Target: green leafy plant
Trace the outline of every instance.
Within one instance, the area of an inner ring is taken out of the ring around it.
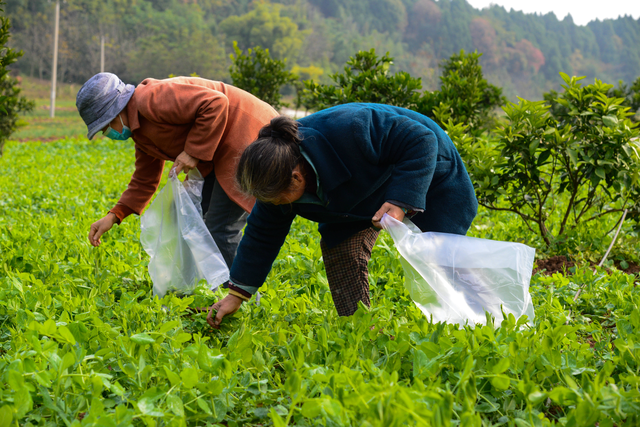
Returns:
[[[169,294],[160,300],[153,297],[147,269],[148,258],[138,243],[140,220],[132,216],[111,231],[98,249],[86,242],[87,227],[126,189],[135,156],[133,145],[117,141],[88,141],[80,137],[43,144],[8,142],[7,151],[13,161],[0,163],[0,418],[3,425],[92,426],[287,426],[514,425],[518,426],[587,425],[637,425],[640,420],[640,349],[640,287],[634,285],[638,277],[610,269],[575,268],[574,275],[532,276],[531,293],[537,314],[532,326],[512,316],[489,320],[488,326],[434,324],[414,306],[402,284],[405,276],[389,235],[381,233],[369,264],[372,308],[361,307],[352,317],[339,318],[334,309],[321,258],[321,250],[315,224],[297,218],[263,289],[260,304],[246,303],[234,317],[224,320],[221,331],[209,328],[205,313],[188,313],[187,308],[206,307],[221,296],[202,286],[186,299]],[[475,225],[505,222],[515,231],[520,223],[504,213],[482,209]],[[98,168],[85,167],[95,158],[102,159]],[[518,233],[500,236],[507,240],[521,239]],[[584,289],[576,302],[573,298],[579,285]]]
[[[467,131],[476,136],[494,128],[496,110],[506,102],[506,98],[502,95],[502,89],[494,85],[488,83],[483,74],[479,59],[483,54],[476,52],[466,53],[462,49],[459,54],[455,54],[441,63],[440,89],[436,91],[424,93],[417,106],[418,111],[443,123],[445,118],[467,126]]]
[[[305,87],[301,95],[301,102],[307,109],[319,110],[350,102],[371,102],[388,104],[412,109],[435,119],[442,124],[446,122],[458,123],[465,126],[465,131],[476,138],[494,126],[495,122],[495,110],[506,102],[501,89],[488,83],[484,77],[479,62],[480,54],[476,52],[468,54],[462,51],[441,63],[442,75],[440,79],[441,87],[437,91],[421,93],[422,85],[420,78],[415,78],[406,72],[388,73],[393,61],[388,52],[382,58],[376,55],[374,48],[369,51],[360,51],[348,60],[343,72],[331,75],[332,85],[319,84],[312,80],[304,81]]]
[[[636,115],[632,118],[637,121],[640,120],[639,113],[640,115],[640,77],[638,77],[632,84],[628,89],[625,98],[627,101],[631,112]]]
[[[0,158],[3,153],[3,148],[6,141],[17,128],[18,117],[20,113],[30,111],[34,108],[35,104],[20,95],[21,90],[18,86],[18,80],[10,76],[8,66],[17,61],[17,59],[23,55],[23,52],[8,47],[7,45],[10,38],[10,22],[8,17],[4,13],[4,2],[0,0],[0,9],[3,13],[0,17],[0,59]]]
[[[530,230],[539,234],[547,245],[562,237],[567,230],[627,209],[637,209],[636,193],[639,183],[638,145],[635,139],[639,136],[638,126],[629,120],[629,112],[622,99],[608,97],[608,91],[613,87],[596,80],[594,84],[583,86],[579,83],[581,79],[562,74],[564,91],[556,97],[550,107],[545,101],[532,102],[521,99],[518,104],[509,103],[505,108],[507,123],[495,131],[498,137],[497,144],[475,148],[468,159],[472,177],[481,204],[491,209],[514,212],[524,220]],[[556,110],[553,114],[549,112],[551,106]],[[487,154],[493,148],[493,153]]]
[[[618,81],[618,86],[609,88],[607,95],[611,98],[622,98],[621,106],[629,107],[629,111],[631,114],[629,118],[633,121],[638,121],[640,118],[638,115],[640,108],[640,76],[629,86],[622,81]],[[558,95],[557,91],[551,90],[543,95],[544,100],[550,105],[550,112],[552,116],[559,119],[569,113],[565,107],[557,101]]]
[[[282,97],[280,90],[285,85],[294,83],[297,79],[296,75],[286,70],[286,60],[273,59],[270,54],[268,49],[263,49],[260,47],[249,48],[245,54],[239,47],[235,41],[233,46],[235,53],[230,56],[233,63],[230,69],[230,74],[234,85],[251,93],[257,97],[273,106],[276,110],[289,105],[281,101]]]
[[[404,273],[390,237],[381,232],[369,263],[372,308],[360,307],[353,317],[337,317],[324,270],[316,224],[297,218],[263,288],[261,301],[244,304],[236,315],[225,318],[220,331],[209,328],[205,313],[189,310],[207,306],[223,296],[202,284],[188,297],[153,298],[147,267],[148,258],[138,242],[140,223],[134,215],[112,230],[98,249],[86,242],[87,227],[120,197],[130,178],[136,149],[126,142],[67,138],[48,143],[8,141],[6,151],[13,161],[0,163],[0,425],[87,426],[300,426],[505,425],[524,426],[637,425],[640,421],[640,354],[635,343],[640,342],[640,292],[636,277],[615,270],[621,256],[637,263],[638,238],[625,222],[624,251],[613,253],[603,268],[573,267],[570,274],[533,275],[530,290],[536,313],[533,323],[510,316],[489,319],[486,326],[434,324],[415,307],[403,285]],[[533,105],[506,121],[520,140],[538,127],[576,138],[563,128],[569,126],[588,139],[594,134],[609,135],[598,143],[610,148],[637,130],[623,117],[625,108],[592,90],[599,105],[587,104],[594,114],[577,113],[581,87],[576,83],[571,95],[561,95],[571,114],[561,123]],[[507,160],[489,137],[474,138],[463,123],[455,122],[448,108],[435,109],[473,170],[484,166],[489,174]],[[471,230],[473,237],[544,244],[513,212],[481,208]],[[594,147],[574,141],[580,160]],[[587,234],[606,233],[600,221],[593,220]],[[551,197],[558,199],[556,207],[570,202],[569,190]],[[549,137],[544,131],[526,142]],[[98,157],[99,168],[85,167]],[[547,170],[551,156],[538,169]],[[622,208],[621,198],[611,208]]]
[[[389,73],[389,68],[393,63],[393,58],[390,57],[388,51],[382,58],[376,55],[374,48],[369,51],[359,51],[347,61],[343,74],[337,72],[329,77],[335,83],[331,85],[318,84],[312,80],[305,81],[305,88],[302,95],[302,104],[309,110],[320,110],[341,104],[353,102],[365,102],[380,103],[409,108],[414,108],[419,98],[419,91],[422,87],[420,79],[412,77],[408,72]]]
[[[629,86],[622,81],[618,81],[618,87],[610,89],[609,94],[612,97],[623,98],[623,105],[629,107],[632,114],[631,119],[637,121],[638,121],[637,113],[640,108],[640,76]]]

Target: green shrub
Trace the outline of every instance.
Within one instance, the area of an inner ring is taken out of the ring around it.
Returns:
[[[388,51],[381,59],[375,54],[375,48],[368,51],[358,51],[354,57],[350,57],[344,68],[344,74],[337,73],[330,76],[335,85],[316,84],[313,80],[304,82],[306,87],[302,95],[302,103],[307,109],[316,110],[322,110],[336,105],[354,102],[366,102],[379,103],[414,109],[420,96],[418,91],[422,88],[421,79],[412,77],[408,72],[400,72],[390,75],[389,68],[393,63],[393,58],[389,57]]]
[[[22,112],[33,110],[35,104],[23,97],[19,96],[21,90],[18,86],[18,81],[9,75],[9,71],[8,66],[15,62],[24,52],[6,47],[10,37],[10,23],[8,18],[4,14],[0,18],[0,45],[2,48],[0,51],[0,157],[3,153],[4,143],[17,128],[18,115]],[[0,1],[0,11],[4,11],[3,7],[4,2]]]
[[[313,80],[303,82],[306,87],[301,95],[303,105],[310,110],[320,110],[341,104],[352,102],[370,102],[387,104],[412,109],[432,118],[441,123],[450,121],[466,126],[466,131],[477,137],[494,126],[495,110],[506,102],[501,89],[488,83],[484,78],[479,61],[481,54],[476,52],[468,54],[462,51],[441,63],[442,72],[440,90],[421,93],[422,85],[420,78],[415,78],[405,72],[390,74],[389,69],[394,60],[388,53],[381,57],[376,56],[375,49],[368,51],[360,51],[347,62],[343,72],[330,75],[333,85],[316,84]]]
[[[466,54],[462,49],[459,54],[455,54],[441,63],[442,74],[440,78],[440,90],[431,92],[425,92],[418,103],[417,110],[430,117],[435,117],[438,122],[443,123],[443,118],[451,118],[454,122],[464,124],[474,136],[479,136],[482,132],[493,129],[495,122],[495,111],[506,102],[506,98],[502,95],[502,89],[488,83],[483,74],[479,59],[483,55],[477,52]],[[436,114],[436,110],[440,110],[440,114]]]
[[[230,74],[234,85],[253,94],[257,97],[273,106],[276,110],[289,105],[281,101],[282,97],[280,90],[284,85],[294,83],[297,79],[297,75],[285,70],[286,64],[286,60],[280,61],[271,57],[268,49],[263,49],[259,46],[248,49],[246,54],[239,48],[236,42],[233,43],[235,54],[230,55],[233,64],[230,68]]]
[[[607,96],[612,86],[596,80],[594,84],[583,86],[578,82],[583,79],[562,74],[564,91],[551,100],[533,102],[521,99],[517,104],[509,103],[504,109],[507,121],[505,125],[495,130],[498,137],[497,145],[481,144],[464,152],[480,203],[490,209],[511,211],[520,216],[532,232],[537,232],[548,246],[563,236],[567,230],[588,222],[598,220],[605,216],[621,212],[626,208],[636,211],[640,171],[638,163],[638,126],[629,120],[630,114],[622,99]],[[459,135],[465,129],[452,128]]]
[[[621,79],[618,83],[618,87],[610,89],[609,96],[623,98],[623,105],[630,108],[630,112],[634,114],[631,118],[632,120],[637,119],[636,114],[640,108],[640,76],[630,85],[625,84]]]
[[[630,119],[637,122],[640,118],[638,115],[640,108],[640,76],[629,86],[620,80],[617,87],[611,87],[608,92],[609,97],[619,98],[623,99],[621,105],[629,108],[629,112],[631,113]],[[558,94],[556,91],[552,90],[542,96],[551,106],[550,112],[554,118],[560,119],[568,114],[568,113],[565,107],[556,101]]]
[[[635,114],[634,118],[637,120],[639,119],[638,114],[640,114],[640,77],[638,77],[633,83],[630,87],[627,93],[625,98],[629,104],[631,112]]]

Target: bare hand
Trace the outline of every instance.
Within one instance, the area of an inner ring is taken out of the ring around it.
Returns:
[[[398,220],[401,221],[403,220],[405,215],[402,208],[388,202],[385,202],[379,210],[375,214],[372,219],[372,222],[375,227],[381,229],[382,227],[380,221],[385,213]]]
[[[177,177],[183,170],[187,174],[192,169],[196,167],[199,161],[199,160],[191,156],[183,151],[176,159],[172,168],[172,173],[173,171]]]
[[[226,315],[230,315],[236,312],[240,307],[243,301],[242,299],[236,296],[230,294],[221,300],[215,303],[210,307],[209,312],[207,317],[207,321],[213,328],[218,329],[220,328],[220,324],[222,320]],[[214,309],[217,312],[213,318],[213,313]]]
[[[90,228],[89,236],[88,237],[91,244],[95,247],[99,246],[101,243],[100,237],[105,233],[111,229],[115,223],[117,223],[118,219],[116,215],[110,212],[106,216],[92,224]]]

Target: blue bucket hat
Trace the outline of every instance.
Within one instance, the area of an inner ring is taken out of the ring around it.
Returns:
[[[111,73],[98,73],[91,78],[79,89],[76,100],[76,106],[88,129],[88,138],[92,139],[95,134],[106,126],[123,111],[134,92],[135,86],[129,84],[125,84],[115,75]]]

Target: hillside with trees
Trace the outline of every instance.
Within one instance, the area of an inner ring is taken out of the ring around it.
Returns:
[[[274,58],[287,59],[287,66],[301,78],[327,82],[330,74],[339,71],[349,58],[359,50],[375,49],[381,55],[387,52],[394,58],[393,71],[406,71],[422,80],[423,88],[437,89],[440,62],[461,50],[482,52],[481,64],[488,81],[501,87],[508,98],[542,99],[542,93],[560,87],[559,71],[616,84],[620,79],[631,84],[640,71],[640,21],[629,17],[591,22],[585,26],[577,26],[569,16],[560,21],[554,14],[534,15],[506,10],[498,5],[478,11],[463,0],[282,0],[278,1],[224,0],[68,0],[61,5],[61,25],[58,75],[62,81],[81,83],[100,69],[100,37],[106,40],[106,70],[116,73],[126,81],[136,83],[146,77],[164,78],[170,74],[185,75],[195,73],[203,77],[229,81],[229,66],[234,40],[242,50],[258,46],[269,49]],[[13,25],[14,47],[24,50],[25,55],[16,66],[21,74],[50,79],[54,4],[46,0],[8,0],[6,11]]]

